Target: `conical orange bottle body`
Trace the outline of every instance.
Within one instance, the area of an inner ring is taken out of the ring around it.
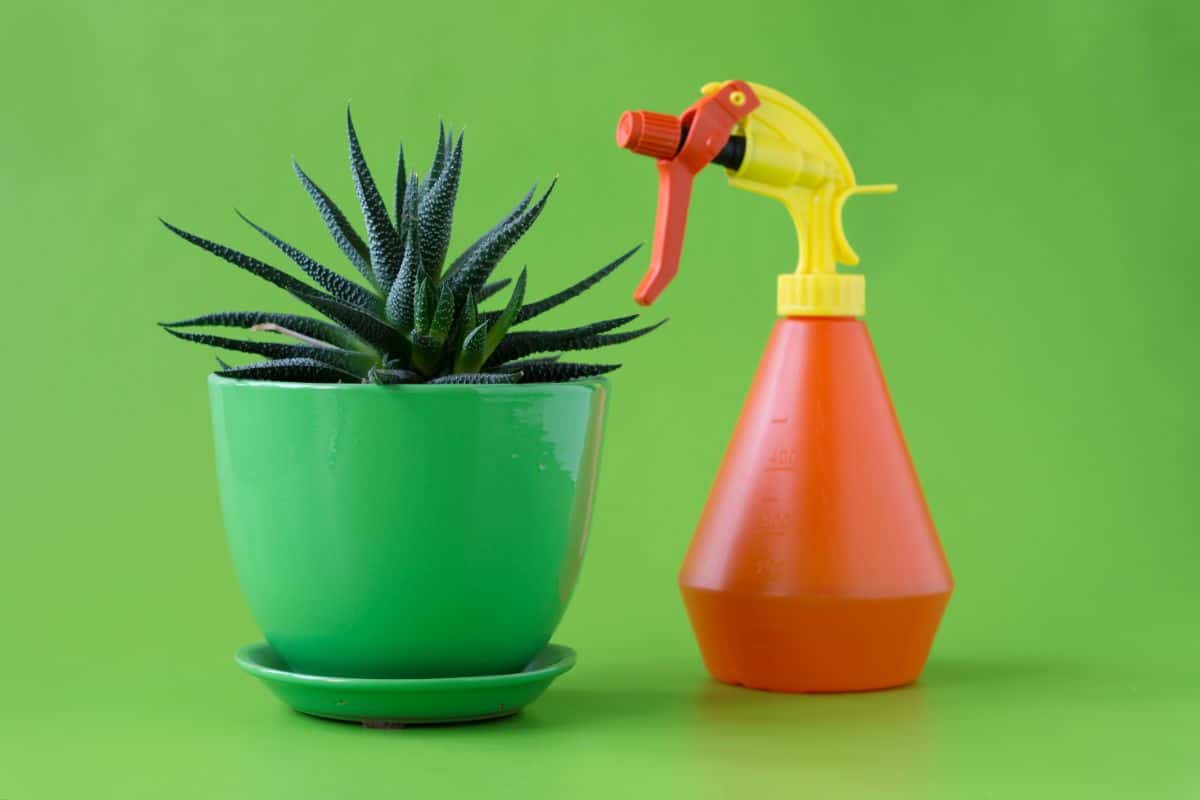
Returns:
[[[854,691],[887,688],[915,681],[922,669],[954,584],[916,476],[867,329],[859,319],[827,318],[783,318],[777,322],[680,574],[682,592],[707,668],[720,681],[766,690],[800,692]]]

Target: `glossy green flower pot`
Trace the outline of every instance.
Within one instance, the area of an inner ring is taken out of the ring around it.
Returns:
[[[583,557],[596,480],[607,393],[607,382],[489,386],[316,385],[233,380],[212,376],[209,381],[222,507],[234,565],[250,609],[270,644],[293,671],[324,676],[409,678],[487,675],[520,671],[546,645],[568,603]]]

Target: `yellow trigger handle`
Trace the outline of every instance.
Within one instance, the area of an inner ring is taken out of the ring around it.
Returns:
[[[896,191],[895,184],[857,185],[852,167],[833,135],[813,113],[790,97],[768,87],[750,83],[762,104],[737,126],[734,133],[745,137],[745,156],[737,170],[728,172],[731,186],[777,199],[785,205],[795,225],[800,255],[795,272],[778,277],[778,315],[783,316],[861,316],[865,311],[865,281],[862,275],[838,274],[836,264],[856,265],[859,259],[846,237],[841,216],[846,200],[857,194],[884,194]],[[701,89],[705,95],[718,91],[723,84],[711,82]]]

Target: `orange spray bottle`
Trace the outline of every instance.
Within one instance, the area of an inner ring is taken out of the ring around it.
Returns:
[[[843,151],[828,129],[805,107],[774,89],[742,81],[705,85],[702,99],[677,116],[645,111],[625,112],[617,128],[618,145],[658,160],[659,198],[651,267],[634,295],[639,304],[651,304],[678,272],[693,176],[710,163],[726,167],[731,186],[780,200],[790,212],[799,239],[800,259],[794,273],[779,275],[777,321],[684,562],[678,581],[707,668],[720,681],[769,691],[830,692],[881,689],[913,682],[922,670],[952,588],[952,578],[908,452],[866,326],[864,277],[839,273],[836,265],[859,263],[841,228],[842,205],[853,195],[893,192],[895,185],[860,186]]]

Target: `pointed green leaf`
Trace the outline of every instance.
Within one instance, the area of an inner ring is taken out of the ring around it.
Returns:
[[[310,179],[297,162],[293,160],[293,170],[313,201],[334,241],[360,274],[364,276],[372,285],[378,286],[370,265],[368,248],[343,213],[327,194]]]
[[[526,369],[532,366],[557,362],[561,358],[561,354],[555,354],[550,356],[512,361],[490,367],[490,369],[497,371],[511,371],[518,372]]]
[[[344,371],[358,375],[365,374],[376,359],[372,356],[361,352],[330,347],[280,343],[247,341],[206,334],[179,331],[164,327],[166,331],[172,335],[184,340],[234,351],[252,353],[274,359],[305,358],[319,361]]]
[[[477,371],[483,363],[486,340],[487,323],[481,323],[472,328],[463,341],[462,347],[454,363],[454,373],[472,373]]]
[[[455,308],[453,294],[448,287],[440,286],[438,294],[438,298],[428,334],[440,344],[447,338],[453,325]]]
[[[554,382],[562,382],[601,375],[619,368],[621,364],[589,364],[566,362],[535,364],[525,367],[519,374],[521,383]]]
[[[622,343],[640,337],[662,325],[665,320],[648,327],[628,332],[605,334],[605,332],[621,326],[634,319],[635,315],[563,330],[519,332],[511,333],[501,342],[489,360],[489,364],[502,363],[540,352],[584,350]]]
[[[421,383],[422,377],[417,373],[410,370],[373,367],[368,374],[368,379],[373,383],[385,385]]]
[[[517,383],[520,377],[517,373],[462,373],[443,376],[430,380],[429,384],[498,384]]]
[[[419,178],[415,172],[408,178],[404,193],[403,209],[400,219],[399,233],[403,240],[408,238],[416,225],[420,199]]]
[[[347,328],[382,353],[388,355],[408,355],[408,343],[403,334],[375,316],[326,295],[322,295],[311,293],[293,293],[296,297]]]
[[[190,233],[160,219],[163,225],[180,237],[238,267],[270,282],[290,292],[311,292],[315,291],[312,287],[273,267],[259,260],[231,248]]]
[[[478,302],[483,303],[488,299],[501,291],[512,282],[512,278],[506,278],[501,280],[488,283],[481,287],[478,293]]]
[[[422,263],[432,278],[439,279],[450,240],[455,205],[462,164],[463,138],[460,133],[456,144],[447,157],[446,162],[437,179],[421,197],[417,216],[422,254]]]
[[[510,332],[489,359],[489,365],[499,364],[540,352],[549,352],[561,349],[555,346],[558,342],[566,342],[578,337],[602,334],[620,327],[636,319],[638,315],[634,314],[600,321],[572,328],[548,331],[528,331]]]
[[[477,326],[479,315],[477,304],[473,291],[468,290],[467,296],[464,301],[462,310],[460,315],[461,329],[464,333],[468,332]]]
[[[399,235],[390,221],[386,207],[367,166],[348,108],[347,113],[347,128],[351,163],[356,192],[362,211],[368,235],[368,247],[372,270],[380,287],[389,287],[399,268],[403,250]]]
[[[330,322],[292,314],[265,312],[233,312],[212,313],[174,322],[162,323],[164,327],[179,328],[210,326],[270,330],[266,326],[277,326],[274,330],[286,331],[306,338],[314,342],[322,342],[345,349],[362,350],[369,348],[367,344],[345,328]]]
[[[555,180],[538,202],[506,226],[493,237],[479,246],[458,271],[446,277],[445,282],[449,284],[458,296],[462,296],[468,288],[476,290],[480,289],[501,259],[539,217],[556,184]]]
[[[481,246],[495,236],[502,230],[509,225],[525,211],[535,192],[536,184],[528,190],[519,203],[515,206],[497,223],[481,236],[457,257],[445,273],[447,277],[459,271],[462,267]]]
[[[451,349],[456,352],[467,333],[479,324],[481,316],[473,292],[468,292],[468,296],[458,304],[454,322],[447,340],[451,343]],[[449,291],[443,282],[442,289]]]
[[[442,343],[431,336],[414,331],[412,338],[412,362],[422,374],[429,375],[437,372],[442,357]]]
[[[610,274],[641,248],[640,244],[572,286],[551,296],[527,305],[522,308],[518,314],[514,324],[519,324],[543,313],[581,294]]]
[[[433,185],[439,179],[445,160],[448,147],[448,136],[443,122],[439,122],[439,126],[438,139],[432,163],[428,173],[422,185],[423,190]]]
[[[239,211],[236,211],[239,217],[266,238],[292,260],[311,278],[338,299],[365,310],[379,309],[382,304],[379,297],[372,292],[332,271],[293,246],[283,241],[251,220]]]
[[[409,330],[413,324],[415,294],[418,280],[424,273],[421,262],[418,229],[414,226],[410,231],[406,241],[403,260],[399,271],[391,285],[386,304],[386,316],[401,330]]]
[[[394,192],[394,202],[393,215],[397,232],[403,237],[404,229],[402,222],[405,206],[405,198],[407,175],[403,145],[401,144],[398,150],[396,176]]]
[[[505,336],[509,328],[513,323],[522,304],[525,292],[527,275],[526,270],[522,269],[505,308],[493,322],[488,326],[487,339],[484,351],[484,360],[490,357]]]
[[[343,325],[366,342],[385,353],[406,352],[407,342],[400,333],[369,313],[327,295],[256,259],[177,228],[164,221],[164,225],[186,240],[286,290],[298,299]]]
[[[437,299],[431,281],[423,275],[419,277],[414,306],[414,330],[424,334],[429,333],[433,320]]]
[[[317,360],[306,358],[290,358],[257,363],[220,370],[216,374],[225,377],[233,378],[314,383],[358,383],[362,380],[357,376]]]

